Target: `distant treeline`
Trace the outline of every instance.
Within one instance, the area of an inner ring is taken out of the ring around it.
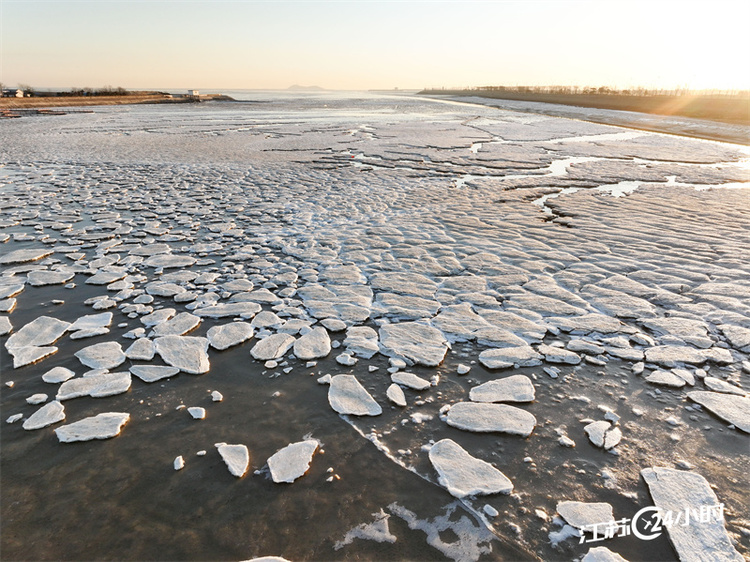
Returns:
[[[497,99],[548,103],[601,109],[629,111],[661,115],[672,115],[700,119],[705,119],[734,124],[750,125],[750,91],[746,90],[727,91],[723,90],[697,91],[685,89],[671,90],[660,90],[641,88],[622,90],[604,87],[599,88],[559,86],[488,86],[462,89],[449,89],[439,88],[422,90],[419,94],[430,95],[473,96]]]
[[[161,92],[156,92],[130,91],[120,87],[105,86],[105,87],[96,89],[90,88],[72,88],[70,91],[58,92],[47,94],[36,92],[36,95],[76,96],[125,96],[136,95],[157,94],[161,94]]]

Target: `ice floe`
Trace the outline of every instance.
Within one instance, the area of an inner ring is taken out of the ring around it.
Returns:
[[[359,382],[354,375],[335,375],[331,379],[328,395],[328,400],[333,410],[341,414],[345,414],[361,416],[374,416],[382,414],[382,408]]]
[[[28,430],[37,430],[59,422],[65,419],[64,407],[59,401],[55,400],[44,405],[28,418],[23,424],[23,429]]]
[[[493,494],[498,493],[509,494],[513,489],[513,484],[503,473],[489,463],[472,456],[453,440],[444,439],[432,445],[429,451],[429,458],[433,466],[438,473],[438,481],[443,486],[454,496],[460,498],[471,496]]]
[[[296,357],[302,360],[310,360],[325,357],[331,352],[331,341],[327,331],[323,326],[314,328],[309,332],[294,341],[293,349]]]
[[[611,449],[619,443],[622,437],[621,430],[608,421],[602,420],[585,425],[584,430],[593,445],[606,449]]]
[[[71,370],[60,366],[58,366],[51,369],[45,373],[42,377],[43,381],[51,384],[64,382],[74,377],[76,373]]]
[[[224,461],[231,474],[240,478],[246,473],[250,462],[250,454],[247,446],[240,444],[233,444],[219,443],[216,446],[221,457]]]
[[[538,353],[529,345],[512,347],[491,349],[483,351],[479,354],[479,359],[480,363],[489,369],[501,369],[515,367],[524,367],[537,366],[542,364],[542,356]]]
[[[506,433],[528,437],[536,427],[536,419],[531,413],[513,406],[501,404],[466,402],[460,402],[453,405],[447,413],[446,422],[450,425],[464,430],[476,432],[497,432]]]
[[[278,451],[268,459],[268,464],[272,479],[277,483],[291,483],[305,474],[309,468],[313,455],[320,445],[319,441],[312,439],[306,439],[306,440],[288,445]]]
[[[170,366],[150,365],[134,365],[130,367],[130,373],[136,376],[144,382],[149,383],[155,382],[164,379],[173,377],[180,372],[179,368]]]
[[[448,343],[442,333],[437,328],[414,322],[406,322],[395,324],[387,324],[379,329],[381,349],[386,355],[400,357],[412,363],[427,366],[436,366],[442,363],[448,349]]]
[[[294,345],[296,340],[293,335],[278,333],[269,336],[258,341],[250,352],[253,357],[258,360],[263,361],[273,360],[281,358]]]
[[[423,379],[412,373],[399,371],[391,375],[392,382],[418,391],[428,389],[431,385],[430,381]]]
[[[470,392],[470,400],[476,402],[532,402],[535,398],[535,389],[530,379],[524,375],[513,375],[508,377],[487,382],[472,388]]]
[[[645,481],[655,505],[665,513],[670,512],[674,515],[689,510],[693,513],[699,513],[702,507],[705,510],[718,509],[719,501],[711,487],[704,477],[697,473],[660,467],[642,469],[641,475]],[[709,513],[709,517],[691,517],[689,525],[675,524],[666,527],[667,534],[681,561],[693,561],[704,560],[740,562],[743,558],[737,551],[726,531],[723,514]]]
[[[252,325],[246,322],[232,322],[232,323],[211,327],[208,331],[206,335],[210,346],[219,350],[224,350],[242,343],[252,338],[254,334],[254,330]]]
[[[171,335],[159,337],[154,340],[155,351],[170,366],[177,367],[180,371],[192,374],[200,374],[207,373],[210,368],[209,358],[207,353],[208,347],[208,340],[202,337],[182,336]]]
[[[95,398],[105,397],[123,393],[128,391],[131,385],[131,377],[129,372],[118,372],[114,373],[104,372],[67,380],[59,387],[56,398],[59,401],[61,401],[83,396],[89,396]]]
[[[74,354],[82,364],[93,369],[112,369],[117,367],[123,363],[127,358],[121,346],[118,342],[104,342],[86,347],[80,350]]]
[[[561,501],[557,504],[556,509],[559,514],[564,518],[567,523],[576,528],[581,530],[592,525],[605,525],[614,522],[613,508],[609,503],[599,502]]]
[[[695,402],[706,408],[719,417],[745,432],[750,434],[750,397],[718,392],[694,391],[687,394],[690,399]]]
[[[130,414],[126,413],[108,412],[85,418],[76,422],[62,426],[56,429],[55,432],[60,442],[66,443],[99,439],[107,439],[119,435],[123,427],[130,420]]]

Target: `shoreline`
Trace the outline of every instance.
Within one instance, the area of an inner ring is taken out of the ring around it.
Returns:
[[[445,101],[480,105],[504,110],[545,115],[563,118],[573,119],[643,131],[667,134],[704,140],[722,142],[746,146],[750,146],[750,125],[724,122],[680,116],[668,116],[629,110],[618,110],[599,107],[589,107],[531,100],[505,99],[475,95],[443,94],[437,95],[421,93],[417,96],[438,101]]]
[[[205,95],[194,97],[174,97],[170,95],[154,93],[142,95],[90,96],[37,97],[23,98],[0,98],[0,110],[8,111],[60,107],[123,105],[148,104],[173,104],[196,103],[215,100],[234,101],[231,97],[223,95]]]
[[[422,91],[417,95],[469,96],[503,100],[547,103],[597,109],[605,109],[643,113],[657,115],[707,120],[740,125],[750,125],[750,99],[746,96],[711,95],[642,95],[575,93],[548,93],[476,90],[435,90],[427,89]]]

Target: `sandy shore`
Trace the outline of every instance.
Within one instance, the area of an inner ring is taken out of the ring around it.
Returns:
[[[565,94],[508,92],[477,90],[424,90],[419,94],[432,95],[475,96],[484,98],[548,103],[600,109],[606,109],[710,120],[733,124],[750,125],[750,99],[746,96],[692,95],[665,95],[645,96],[606,94]]]
[[[0,98],[0,109],[14,110],[21,109],[35,109],[55,107],[94,106],[110,105],[166,103],[194,103],[197,99],[185,97],[174,98],[166,94],[154,93],[153,94],[116,96],[95,96],[91,97],[83,96],[49,97],[19,98]],[[199,101],[221,99],[229,100],[227,96],[200,96]]]
[[[733,123],[674,115],[663,115],[634,110],[614,110],[610,108],[587,107],[579,105],[516,99],[501,99],[475,95],[429,95],[433,99],[446,99],[453,101],[483,105],[505,110],[554,116],[555,117],[569,118],[639,130],[677,135],[700,139],[718,141],[744,145],[750,145],[750,125],[739,123]]]

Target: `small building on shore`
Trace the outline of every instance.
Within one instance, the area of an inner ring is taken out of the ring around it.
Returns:
[[[199,97],[200,95],[200,94],[199,90],[195,90],[191,89],[192,90],[188,90],[188,95],[192,97]]]
[[[24,91],[21,89],[6,89],[2,91],[2,97],[15,97],[20,98],[24,97]]]

